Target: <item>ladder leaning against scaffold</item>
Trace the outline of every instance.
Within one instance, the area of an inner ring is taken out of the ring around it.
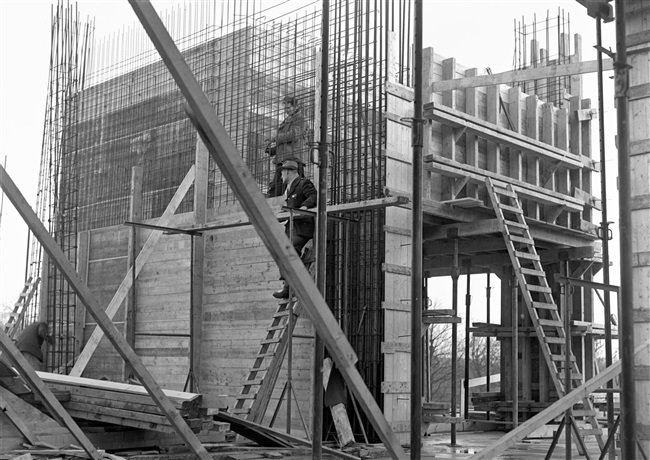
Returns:
[[[5,324],[4,331],[12,339],[18,331],[19,326],[22,322],[26,311],[38,287],[40,280],[39,276],[33,283],[31,275],[25,283],[19,297],[18,301],[14,304],[14,308]]]
[[[564,385],[565,377],[565,370],[562,366],[566,359],[566,332],[550,288],[526,220],[518,197],[511,184],[494,183],[490,178],[486,178],[487,190],[499,223],[520,289],[540,344],[540,349],[550,371],[550,375],[559,398],[568,393]],[[592,401],[587,396],[583,400],[584,409],[571,409],[571,417],[582,416],[593,428],[578,430],[576,440],[581,453],[586,452],[582,436],[595,435],[601,450],[604,445],[601,428],[598,423]],[[582,384],[582,377],[573,353],[569,349],[571,366],[571,388],[576,388]],[[514,216],[515,220],[506,217],[506,212],[509,216]]]
[[[279,301],[277,309],[273,316],[265,338],[261,342],[259,351],[239,394],[236,398],[236,402],[232,412],[237,415],[255,423],[261,423],[264,417],[284,359],[287,351],[289,339],[293,333],[299,314],[299,304],[297,298],[293,297]],[[290,322],[289,315],[293,315]]]

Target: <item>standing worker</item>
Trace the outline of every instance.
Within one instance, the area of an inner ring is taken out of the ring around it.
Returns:
[[[45,322],[35,322],[23,330],[16,342],[17,347],[32,367],[37,371],[44,371],[45,369],[43,358],[42,346],[45,339],[52,345],[53,339],[49,332],[48,324]]]
[[[304,177],[305,154],[304,150],[305,122],[302,108],[298,100],[295,96],[285,96],[283,100],[286,117],[278,127],[276,135],[266,140],[267,142],[266,152],[273,158],[273,162],[276,166],[274,176],[269,185],[267,193],[267,197],[272,197],[281,196],[283,192],[283,183],[281,175],[281,165],[286,161],[294,161],[298,166],[298,176]]]
[[[299,176],[298,170],[299,166],[295,161],[286,161],[278,168],[280,172],[282,182],[286,185],[285,197],[287,206],[304,210],[315,207],[317,203],[317,192],[315,186],[309,179]],[[297,215],[292,218],[293,224],[291,227],[291,221],[287,221],[285,225],[285,231],[286,235],[291,237],[292,244],[298,255],[301,255],[302,250],[309,240],[313,238],[315,225],[313,217]],[[289,287],[285,280],[283,289],[273,293],[274,298],[285,299],[289,297]]]

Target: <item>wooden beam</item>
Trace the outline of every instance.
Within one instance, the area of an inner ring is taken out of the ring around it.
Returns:
[[[199,386],[201,363],[201,352],[203,333],[202,325],[203,321],[204,283],[205,261],[205,235],[191,235],[192,254],[191,269],[190,329],[190,366],[189,391],[195,391]],[[195,158],[196,174],[194,185],[194,227],[202,227],[206,226],[208,186],[209,152],[197,133]]]
[[[7,401],[0,395],[0,411],[4,413],[8,418],[9,420],[28,442],[33,445],[40,441],[38,439],[25,424],[18,414],[13,408],[9,402]]]
[[[126,339],[130,346],[135,349],[136,311],[136,305],[137,293],[135,284],[133,279],[134,275],[132,270],[140,250],[140,230],[137,226],[133,226],[130,230],[128,239],[127,250],[127,270],[131,268],[132,278],[132,286],[128,291],[125,300],[125,332]],[[143,180],[143,169],[141,165],[137,165],[132,167],[129,221],[134,222],[142,222]],[[126,380],[132,376],[131,371],[125,363],[123,363],[123,379]],[[87,273],[86,278],[82,278],[87,284]]]
[[[508,449],[536,430],[540,428],[556,417],[560,415],[568,408],[588,397],[592,392],[605,384],[610,380],[620,374],[621,370],[621,361],[619,360],[597,376],[586,382],[563,397],[544,410],[499,439],[497,442],[476,454],[473,458],[478,460],[483,459],[491,459],[496,458]],[[647,343],[635,349],[635,355],[639,354],[643,349],[648,347]]]
[[[32,391],[39,396],[45,406],[59,423],[67,428],[91,459],[99,460],[103,457],[97,450],[72,418],[65,410],[60,403],[45,384],[39,377],[23,355],[4,331],[0,329],[0,347],[7,356],[13,363],[20,375],[27,383]],[[7,191],[6,187],[13,184],[9,178],[5,176],[5,169],[0,165],[0,182],[6,194],[12,202],[13,191]],[[61,251],[61,256],[67,261],[64,254]],[[40,223],[35,213],[34,218]],[[8,180],[11,184],[7,184]]]
[[[597,60],[540,67],[529,69],[509,71],[495,74],[471,77],[467,77],[459,79],[438,81],[431,84],[429,90],[432,92],[441,92],[459,89],[464,89],[476,87],[482,87],[503,84],[511,84],[517,82],[531,81],[544,78],[565,76],[589,73],[594,73],[598,71]],[[603,71],[613,70],[613,63],[612,59],[603,59]]]
[[[130,0],[131,5],[186,99],[193,114],[195,125],[210,153],[224,175],[263,241],[289,284],[290,284],[337,364],[349,387],[356,397],[385,446],[393,458],[408,458],[358,371],[355,366],[357,356],[311,277],[277,220],[238,151],[216,114],[212,105],[202,90],[177,47],[150,2]]]
[[[194,181],[194,176],[195,168],[193,165],[188,172],[162,215],[159,219],[156,224],[160,226],[165,226],[169,224],[182,200]],[[102,328],[96,327],[92,333],[69,374],[71,376],[81,376],[104,335]],[[108,319],[111,320],[128,294],[129,291],[133,284],[133,270],[130,268],[124,278],[105,310]],[[162,235],[162,231],[154,231],[149,237],[136,259],[135,268],[135,276],[137,277],[146,262],[153,252],[159,240]]]
[[[520,151],[526,155],[549,160],[560,161],[568,168],[579,169],[583,167],[581,157],[553,146],[542,143],[529,133],[523,135],[454,109],[433,102],[425,105],[424,110],[424,117],[436,121],[453,128],[466,127],[468,133],[473,133],[480,137]],[[443,151],[443,157],[452,158]]]
[[[188,446],[197,456],[204,460],[212,460],[212,458],[179,414],[123,336],[117,329],[99,303],[89,288],[80,278],[57,243],[40,221],[3,167],[0,167],[0,183],[6,195],[26,222],[32,233],[42,245],[43,249],[49,256],[52,263],[57,266],[61,273],[75,291],[108,339],[113,345],[120,355],[131,367],[135,374]],[[14,358],[23,360],[23,367],[27,366],[27,375],[35,385],[40,385],[52,400],[54,398],[38,376],[33,371],[21,355]],[[1,340],[9,340],[4,333],[0,333]],[[84,441],[89,449],[94,451],[94,447]],[[17,350],[11,342],[4,347],[10,346]],[[58,401],[47,402],[54,406]],[[85,439],[85,435],[79,430],[80,435]],[[74,425],[71,429],[78,428],[70,418]],[[64,417],[69,415],[63,411]],[[93,455],[88,453],[94,458],[100,458]]]
[[[423,241],[429,241],[452,238],[455,236],[462,238],[472,236],[485,235],[493,233],[499,233],[501,230],[497,219],[490,219],[472,222],[443,225],[430,229],[425,229],[423,237]]]
[[[483,180],[487,177],[506,184],[510,183],[520,197],[534,201],[542,204],[564,206],[572,211],[579,211],[583,209],[585,203],[580,198],[580,196],[574,197],[567,195],[563,195],[526,182],[517,180],[503,175],[455,161],[436,155],[428,155],[423,159],[428,164],[426,167],[434,172],[452,177],[467,179],[477,183]]]

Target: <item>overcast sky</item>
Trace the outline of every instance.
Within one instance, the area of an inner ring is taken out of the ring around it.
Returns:
[[[43,0],[1,0],[0,6],[0,160],[29,203],[35,205],[47,91],[50,45],[51,11],[55,2]],[[436,53],[445,57],[455,57],[459,64],[466,67],[477,67],[482,75],[489,66],[494,74],[512,69],[515,39],[514,20],[533,23],[533,14],[539,22],[550,12],[550,17],[556,17],[560,8],[571,20],[571,34],[582,34],[583,60],[595,60],[596,27],[594,20],[586,15],[586,10],[574,0],[554,1],[507,1],[429,0],[425,3],[425,47],[433,47]],[[22,288],[25,270],[27,227],[5,196],[0,225],[0,307],[12,306]],[[81,16],[95,18],[95,37],[98,41],[122,28],[136,23],[137,19],[127,1],[80,0],[78,6]],[[607,164],[609,179],[615,184],[616,153],[613,146],[616,127],[615,111],[613,107],[613,83],[610,71],[605,78]],[[592,106],[597,107],[596,79],[593,75],[584,77],[584,97],[592,98]],[[608,187],[610,220],[618,221],[616,187]],[[603,44],[615,49],[614,26],[612,22],[603,27]],[[480,280],[472,281],[472,292],[477,302],[485,297],[484,275]],[[153,1],[158,10],[168,9],[182,2],[170,1]],[[614,240],[612,260],[617,267],[618,242]],[[592,143],[594,155],[598,157],[598,142],[595,136]],[[599,194],[598,177],[594,175],[595,193]],[[612,271],[612,282],[618,280],[617,270]],[[594,121],[593,132],[597,134],[597,125]],[[464,295],[464,285],[462,280],[460,291]],[[440,300],[445,305],[449,299],[445,297]],[[619,233],[616,224],[613,232]]]

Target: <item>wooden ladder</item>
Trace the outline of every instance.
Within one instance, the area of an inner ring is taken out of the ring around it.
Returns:
[[[237,402],[232,412],[241,417],[246,415],[247,420],[257,423],[261,423],[267,410],[271,395],[275,386],[288,347],[289,339],[293,333],[299,314],[298,308],[299,304],[297,298],[292,298],[279,301],[277,310],[273,315],[271,323],[267,330],[267,335],[261,342],[260,349],[245,381],[240,393],[236,398]],[[291,323],[289,319],[289,314],[293,315]]]
[[[522,295],[538,338],[541,351],[547,364],[557,393],[560,398],[565,395],[565,370],[563,366],[566,360],[566,331],[550,288],[520,203],[516,193],[510,184],[494,184],[490,178],[486,178],[486,186],[503,235]],[[580,454],[586,455],[583,436],[595,435],[601,450],[604,445],[601,428],[598,423],[592,401],[585,396],[582,409],[571,408],[571,417],[583,417],[593,428],[574,430]],[[569,349],[571,368],[571,387],[576,388],[582,384],[582,376],[573,353]],[[511,216],[516,217],[512,221]]]
[[[41,278],[37,278],[33,283],[31,275],[23,286],[23,289],[19,295],[19,300],[15,303],[13,311],[9,314],[9,318],[5,324],[4,331],[10,338],[14,338],[14,336],[18,330],[18,326],[22,321],[27,308],[29,305],[35,293]]]

